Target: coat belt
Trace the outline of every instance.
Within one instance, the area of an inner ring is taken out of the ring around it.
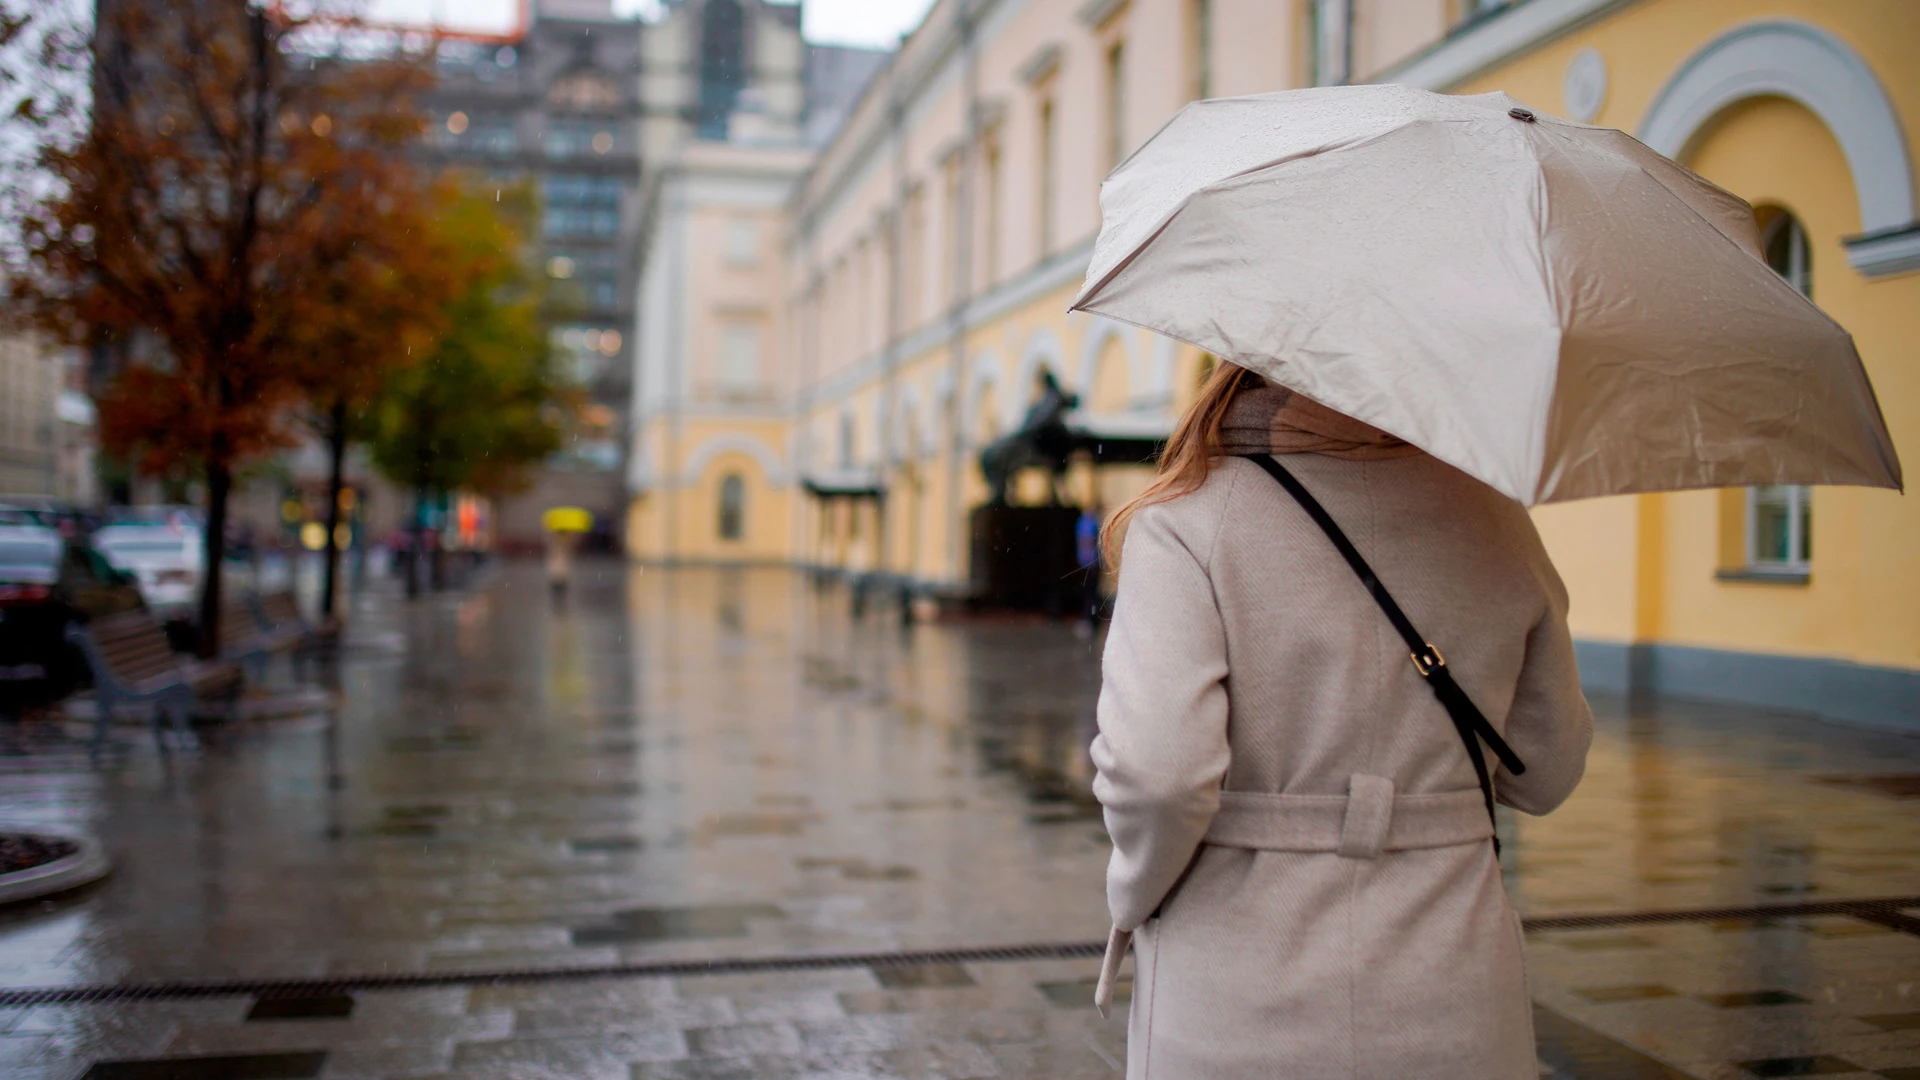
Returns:
[[[1348,858],[1373,859],[1382,852],[1436,848],[1484,842],[1493,834],[1479,789],[1427,794],[1397,794],[1390,779],[1363,774],[1352,774],[1347,795],[1270,794],[1222,791],[1220,807],[1201,842],[1217,846],[1285,852],[1332,852]],[[1095,1003],[1102,1016],[1107,1015],[1121,964],[1130,947],[1132,933],[1113,928],[1096,986]]]
[[[1344,857],[1372,859],[1382,852],[1444,847],[1483,842],[1493,833],[1478,789],[1428,794],[1396,794],[1391,779],[1354,773],[1346,795],[1269,794],[1223,791],[1220,807],[1202,842],[1223,847],[1289,852],[1334,852]]]

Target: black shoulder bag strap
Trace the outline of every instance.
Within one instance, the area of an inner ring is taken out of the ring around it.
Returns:
[[[1470,757],[1490,819],[1494,816],[1493,788],[1481,741],[1490,746],[1502,765],[1515,776],[1524,773],[1525,765],[1452,677],[1442,653],[1417,630],[1360,553],[1316,498],[1271,455],[1250,455],[1246,458],[1269,473],[1305,510],[1349,564],[1408,647],[1413,664],[1447,712]],[[1499,848],[1497,834],[1493,840],[1497,856]]]

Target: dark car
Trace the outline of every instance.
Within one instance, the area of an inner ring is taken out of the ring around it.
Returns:
[[[84,678],[84,663],[64,635],[69,623],[142,607],[138,584],[85,545],[63,539],[54,528],[0,521],[0,705],[36,704],[57,699],[73,691]]]

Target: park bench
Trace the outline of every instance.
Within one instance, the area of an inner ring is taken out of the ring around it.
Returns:
[[[217,653],[222,660],[245,666],[255,683],[264,681],[267,665],[274,654],[291,650],[298,642],[285,634],[271,629],[260,616],[255,603],[244,595],[234,592],[222,597]]]
[[[304,651],[320,651],[335,645],[340,633],[340,626],[334,619],[317,625],[304,616],[294,594],[289,590],[260,594],[257,598],[257,610],[261,623],[270,632],[282,636]]]
[[[340,631],[339,623],[331,620],[317,625],[304,617],[293,591],[284,590],[255,596],[255,612],[262,630],[274,643],[275,650],[291,651],[298,672],[307,660],[324,655],[336,645]]]
[[[161,625],[144,608],[68,626],[68,637],[81,651],[93,675],[96,706],[94,753],[102,748],[115,713],[122,704],[150,704],[156,741],[165,753],[164,726],[169,719],[183,741],[192,739],[188,724],[191,716],[217,701],[224,702],[228,718],[233,719],[244,680],[239,669],[231,663],[185,659],[175,654]]]

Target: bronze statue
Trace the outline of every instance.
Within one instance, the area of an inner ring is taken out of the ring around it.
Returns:
[[[989,505],[1007,505],[1007,488],[1016,472],[1025,467],[1044,467],[1050,471],[1052,502],[1059,504],[1059,483],[1067,468],[1068,459],[1074,448],[1074,440],[1064,421],[1065,415],[1078,404],[1078,399],[1061,388],[1050,370],[1042,367],[1036,374],[1034,383],[1035,399],[1027,411],[1018,429],[993,441],[980,451],[979,464],[990,491]]]

